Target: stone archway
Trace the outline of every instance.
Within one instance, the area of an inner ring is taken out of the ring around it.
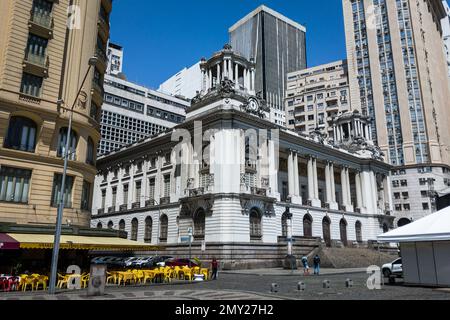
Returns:
[[[346,220],[345,219],[341,219],[340,224],[340,236],[342,244],[346,247],[348,246],[347,228],[348,225]]]
[[[312,217],[308,214],[306,214],[303,219],[303,231],[304,237],[312,237],[312,225],[313,221]]]
[[[411,223],[412,221],[410,219],[406,218],[401,218],[398,222],[398,226],[399,228],[407,225]]]

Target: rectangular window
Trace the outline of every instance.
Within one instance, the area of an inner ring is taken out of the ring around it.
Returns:
[[[83,181],[82,195],[81,204],[81,209],[86,211],[90,211],[91,207],[91,200],[90,202],[91,194],[91,185],[89,182],[85,181]]]
[[[25,58],[30,63],[41,66],[46,66],[46,56],[48,41],[47,39],[31,34],[30,33],[28,40]]]
[[[429,210],[429,203],[423,203],[422,206],[423,206],[423,210]]]
[[[31,172],[30,170],[26,170],[13,168],[2,166],[0,170],[0,201],[8,202],[21,203],[28,203],[28,198],[30,186]]]
[[[55,174],[53,184],[53,188],[51,206],[56,207],[58,207],[61,200],[61,192],[62,180],[63,176],[60,174]],[[72,192],[73,188],[74,178],[70,176],[66,176],[66,178],[64,190],[64,207],[67,208],[71,208],[72,206]]]
[[[22,93],[31,96],[38,97],[41,95],[41,91],[43,82],[43,78],[31,74],[25,73],[23,73],[20,91]]]
[[[112,190],[112,207],[115,208],[117,204],[117,187],[113,187]]]
[[[136,187],[135,202],[140,202],[141,200],[141,189],[142,183],[141,181],[137,181],[136,183]]]
[[[164,196],[165,198],[170,197],[170,175],[165,175],[164,178]]]
[[[124,205],[128,204],[128,191],[129,187],[127,183],[126,185],[123,186],[123,204],[126,204]]]
[[[151,178],[149,181],[149,200],[154,200],[155,198],[155,190],[156,182],[155,178]]]
[[[102,191],[101,189],[102,196],[101,205],[101,209],[105,209],[106,199],[106,191],[104,188]]]

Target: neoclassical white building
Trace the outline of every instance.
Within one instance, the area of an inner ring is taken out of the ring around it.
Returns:
[[[391,167],[383,162],[377,150],[368,139],[359,115],[348,115],[336,125],[344,141],[328,141],[315,132],[305,137],[267,121],[267,107],[254,91],[254,64],[235,53],[229,45],[208,60],[202,61],[203,89],[193,101],[185,122],[168,131],[102,157],[98,159],[99,173],[96,180],[91,227],[121,229],[127,231],[130,239],[161,245],[168,254],[187,256],[188,245],[182,241],[192,229],[194,254],[204,259],[214,256],[233,267],[255,264],[276,265],[286,255],[287,239],[294,239],[293,254],[298,256],[320,244],[346,246],[362,246],[393,226],[392,207],[389,174]]]

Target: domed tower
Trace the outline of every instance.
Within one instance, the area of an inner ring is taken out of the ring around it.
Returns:
[[[243,91],[251,95],[255,95],[255,69],[256,65],[252,59],[249,61],[234,51],[230,45],[226,44],[221,51],[217,52],[208,60],[203,58],[200,66],[202,74],[202,95],[206,95],[212,90],[216,89],[223,81],[231,81],[235,90],[239,91]]]

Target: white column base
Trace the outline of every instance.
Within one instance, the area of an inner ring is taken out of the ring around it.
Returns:
[[[327,204],[329,205],[329,209],[332,210],[339,210],[339,206],[338,203],[334,202]]]
[[[354,212],[354,208],[353,205],[345,205],[345,208],[346,212]]]
[[[302,205],[302,197],[298,196],[295,196],[291,195],[290,197],[289,195],[290,202],[293,204]]]
[[[320,208],[322,207],[322,203],[320,199],[312,199],[311,202],[311,206],[313,207]]]

